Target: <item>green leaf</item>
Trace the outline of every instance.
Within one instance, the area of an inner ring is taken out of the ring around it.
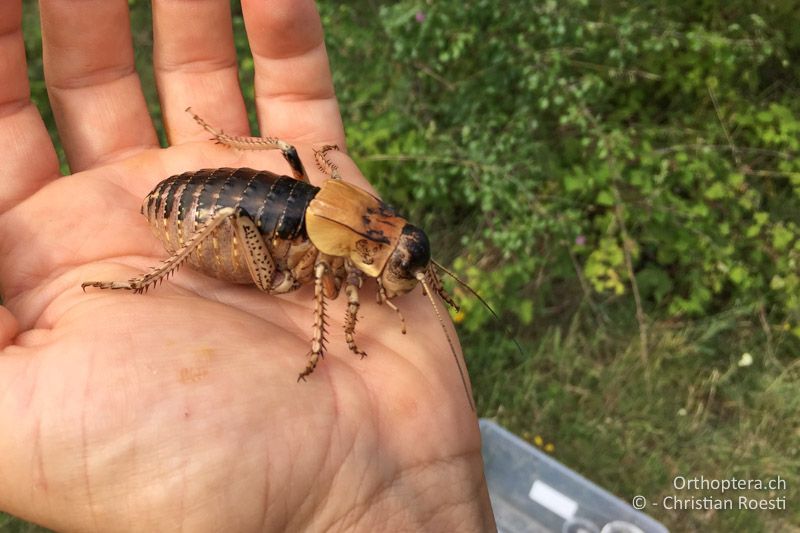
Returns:
[[[772,122],[773,118],[773,116],[771,112],[767,111],[761,111],[756,114],[757,121],[758,120],[764,123],[768,123]]]
[[[707,199],[712,200],[717,200],[723,198],[727,195],[727,191],[725,186],[722,182],[716,181],[705,191],[704,195]]]
[[[774,275],[770,281],[770,289],[778,291],[784,289],[786,286],[786,282],[784,278],[778,275]]]
[[[795,238],[794,232],[787,228],[782,224],[776,224],[772,229],[772,243],[775,248],[780,251],[787,249],[789,245]]]
[[[613,206],[615,202],[614,197],[611,192],[606,190],[601,190],[598,194],[596,198],[596,202],[600,205],[607,206]]]
[[[564,189],[568,192],[573,192],[577,191],[586,186],[586,182],[584,177],[573,174],[566,174],[563,178]]]
[[[530,325],[533,321],[533,311],[534,313],[533,301],[529,299],[525,299],[520,302],[517,311],[520,321],[525,325]]]
[[[731,281],[738,285],[743,283],[747,279],[748,273],[747,269],[740,265],[737,265],[730,269],[729,273],[729,277]]]

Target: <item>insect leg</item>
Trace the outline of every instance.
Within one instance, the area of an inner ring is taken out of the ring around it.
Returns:
[[[191,107],[185,110],[190,113],[196,122],[207,131],[213,135],[213,139],[219,144],[223,144],[232,148],[243,150],[267,150],[276,149],[280,150],[292,170],[293,177],[298,180],[310,183],[308,176],[294,146],[279,139],[274,137],[266,137],[232,136],[225,133],[221,130],[216,129],[199,116],[191,111]]]
[[[363,358],[367,355],[364,351],[360,350],[357,346],[354,339],[354,333],[357,320],[357,312],[360,305],[358,291],[362,284],[362,273],[348,263],[346,263],[347,273],[345,291],[348,301],[348,305],[345,318],[344,327],[346,341],[350,350]]]
[[[457,311],[460,309],[458,305],[453,298],[444,287],[432,264],[431,264],[426,272],[426,279],[431,287],[447,304],[449,306]]]
[[[298,381],[303,380],[313,372],[319,359],[324,356],[325,335],[326,331],[325,327],[326,309],[325,295],[324,291],[323,282],[326,272],[330,268],[326,261],[319,259],[315,267],[315,286],[314,297],[315,301],[314,316],[313,335],[311,343],[311,351],[308,362],[305,369],[298,377]]]
[[[260,290],[266,292],[271,292],[275,269],[275,263],[265,242],[255,223],[250,216],[239,209],[236,214],[235,228],[237,236],[245,248],[244,257],[253,281]]]
[[[387,295],[380,278],[375,278],[378,285],[378,291],[376,294],[378,304],[383,304],[385,303],[388,307],[396,312],[401,322],[401,330],[403,334],[406,334],[406,325],[404,317],[401,312],[399,308],[392,302],[388,299]]]
[[[167,277],[176,271],[196,248],[221,224],[230,217],[235,215],[234,208],[224,208],[219,210],[201,226],[199,230],[193,235],[169,258],[160,265],[142,276],[123,282],[110,282],[90,281],[82,283],[82,288],[90,287],[97,287],[103,289],[118,289],[131,290],[136,293],[146,292],[151,286]]]
[[[336,165],[328,159],[327,152],[334,150],[338,151],[339,149],[338,145],[326,145],[321,148],[314,150],[314,156],[319,170],[330,175],[334,179],[341,179],[341,176]]]
[[[282,294],[294,290],[299,286],[308,283],[314,279],[314,269],[319,252],[315,247],[310,246],[297,263],[291,269],[283,272],[283,280],[271,287],[270,294]]]

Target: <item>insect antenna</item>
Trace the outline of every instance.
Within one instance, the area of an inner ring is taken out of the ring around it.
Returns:
[[[504,324],[502,322],[497,314],[489,304],[471,287],[465,282],[459,278],[452,272],[440,264],[431,259],[431,263],[454,279],[457,283],[467,290],[482,303],[487,310],[491,313],[494,318],[504,329],[516,346],[520,354],[524,357],[524,353],[520,344],[513,335],[508,327]]]
[[[432,295],[431,289],[427,282],[426,282],[424,273],[420,272],[415,275],[425,290],[425,293],[431,303],[439,321],[441,327],[444,332],[451,350],[451,352],[457,365],[464,390],[471,408],[474,412],[476,410],[474,402],[470,394],[463,368],[462,367],[457,355],[453,342],[446,327],[439,310]]]

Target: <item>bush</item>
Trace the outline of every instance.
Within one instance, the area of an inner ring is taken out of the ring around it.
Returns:
[[[786,7],[727,2],[724,9],[657,2],[494,2],[479,0],[465,3],[389,2],[372,12],[349,4],[323,5],[326,27],[352,23],[346,30],[329,31],[329,44],[351,145],[362,167],[385,195],[432,231],[439,251],[467,281],[515,316],[520,324],[573,311],[587,296],[613,302],[634,290],[640,294],[642,311],[665,317],[697,317],[735,305],[762,307],[775,324],[800,336],[800,245],[797,213],[800,206],[800,164],[797,159],[800,107],[787,82],[797,79],[798,69],[790,60],[800,44],[793,40]],[[463,325],[476,331],[489,315],[468,301]],[[385,45],[363,46],[374,16],[380,21]],[[447,248],[444,241],[453,233],[460,235],[460,244]]]

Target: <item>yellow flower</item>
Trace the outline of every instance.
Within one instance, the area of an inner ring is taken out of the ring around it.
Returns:
[[[543,443],[544,443],[543,439],[540,435],[536,435],[534,438],[534,444],[538,447],[542,447]]]

